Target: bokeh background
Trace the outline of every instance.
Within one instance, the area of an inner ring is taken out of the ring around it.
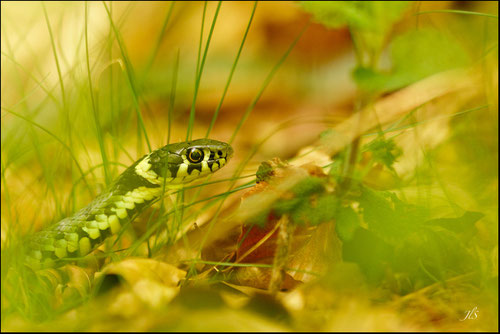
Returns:
[[[236,153],[233,162],[220,172],[220,178],[230,178],[239,167],[243,175],[255,174],[261,162],[277,157],[284,161],[315,149],[329,129],[342,132],[342,122],[352,120],[367,85],[379,78],[361,80],[353,71],[360,63],[353,44],[353,30],[342,24],[329,28],[318,13],[299,2],[221,2],[49,2],[1,2],[2,252],[13,235],[26,235],[83,207],[115,176],[138,157],[169,142],[185,141],[187,132],[193,138],[208,137],[232,143]],[[183,320],[173,325],[146,318],[141,323],[130,320],[139,313],[139,305],[127,314],[121,314],[119,301],[114,307],[113,315],[127,320],[122,324],[96,320],[95,328],[70,319],[67,314],[48,325],[35,325],[21,317],[1,318],[7,329],[107,329],[132,329],[332,330],[498,330],[498,299],[493,296],[498,289],[498,148],[498,3],[486,1],[409,2],[385,37],[379,60],[381,73],[414,72],[376,95],[377,100],[388,99],[384,110],[394,126],[405,125],[406,102],[421,98],[424,106],[411,125],[394,139],[403,153],[393,167],[400,179],[376,166],[363,176],[363,181],[381,191],[405,186],[408,201],[425,200],[436,217],[460,216],[465,210],[481,212],[487,217],[475,224],[479,234],[472,247],[480,248],[481,268],[492,282],[481,288],[480,309],[486,320],[455,321],[457,310],[448,305],[459,299],[463,306],[469,295],[439,299],[439,307],[420,293],[406,300],[396,298],[377,309],[369,302],[381,296],[360,292],[348,284],[358,274],[342,273],[342,278],[316,282],[290,294],[282,306],[267,306],[268,299],[253,299],[243,313],[236,298],[230,297],[219,318],[208,312],[195,313],[202,321],[183,314],[190,312],[189,302],[171,313]],[[409,41],[400,59],[415,60],[420,65],[392,68],[391,42],[407,31],[432,29],[447,38]],[[391,93],[446,70],[464,71],[442,79],[442,93],[432,97],[430,82],[390,100]],[[301,162],[326,161],[340,151],[327,145],[326,153],[307,158]],[[376,134],[379,120],[369,119],[358,132]],[[239,203],[241,193],[235,193],[227,200],[225,218]],[[217,194],[217,185],[201,188],[201,198]],[[219,296],[208,294],[205,299],[219,307]],[[311,318],[317,299],[321,315]],[[195,109],[194,122],[190,125],[190,111]],[[232,68],[246,35],[236,67]],[[197,70],[203,69],[196,89]],[[293,320],[282,321],[282,311]],[[209,326],[192,325],[206,320]],[[439,12],[449,9],[468,13]],[[478,304],[471,300],[464,309]],[[259,285],[248,283],[249,290]],[[211,127],[216,109],[219,113]],[[232,80],[225,94],[229,76]],[[102,163],[108,161],[107,173]],[[200,225],[209,218],[199,218]]]

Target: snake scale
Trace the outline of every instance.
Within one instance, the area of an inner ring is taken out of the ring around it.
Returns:
[[[74,214],[35,234],[29,242],[29,250],[25,263],[34,269],[57,267],[65,264],[69,259],[85,256],[102,244],[106,238],[119,234],[123,226],[129,223],[147,207],[161,196],[165,189],[178,188],[185,184],[213,173],[224,166],[233,154],[233,150],[229,144],[211,139],[199,139],[195,140],[167,145],[148,154],[138,160],[129,167],[104,191],[88,205]]]

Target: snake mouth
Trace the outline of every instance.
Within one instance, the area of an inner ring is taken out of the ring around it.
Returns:
[[[210,147],[207,151],[206,149],[206,154],[209,154],[208,159],[206,160],[208,163],[212,163],[217,162],[223,159],[227,162],[228,159],[232,157],[233,153],[234,152],[232,148],[229,144],[221,143],[223,145],[221,145],[214,147]]]
[[[228,161],[229,157],[227,155],[225,158],[221,158],[213,160],[209,160],[208,159],[207,164],[212,172],[214,172],[219,169],[226,165]],[[215,168],[214,170],[214,166],[218,166],[218,168]]]

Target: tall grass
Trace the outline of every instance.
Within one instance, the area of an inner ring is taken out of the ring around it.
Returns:
[[[145,140],[148,152],[159,145],[171,142],[179,70],[184,62],[180,50],[174,51],[170,83],[168,111],[165,115],[168,125],[165,141],[153,145],[143,113],[141,100],[148,109],[148,102],[144,95],[146,82],[162,43],[167,37],[168,25],[175,13],[175,1],[168,5],[163,22],[144,66],[138,71],[130,57],[120,28],[132,10],[130,5],[118,18],[113,3],[102,2],[101,7],[86,2],[78,4],[83,18],[80,36],[71,47],[78,51],[73,59],[67,59],[60,43],[61,28],[53,30],[51,11],[52,5],[41,3],[57,76],[58,93],[16,60],[13,50],[2,51],[2,55],[19,67],[47,97],[38,102],[38,113],[33,113],[30,93],[23,93],[24,87],[19,85],[23,100],[30,102],[2,107],[3,112],[18,119],[20,128],[28,130],[32,137],[31,145],[24,144],[23,150],[36,152],[37,164],[44,172],[43,182],[51,189],[53,202],[59,208],[53,216],[40,216],[41,227],[17,221],[19,214],[11,210],[15,207],[9,190],[13,187],[9,179],[10,172],[25,166],[11,158],[13,140],[2,140],[2,193],[8,208],[8,222],[1,225],[8,231],[2,254],[2,294],[7,302],[8,313],[17,312],[24,317],[39,320],[53,318],[68,307],[56,310],[51,307],[51,290],[23,267],[21,256],[15,255],[25,242],[27,232],[14,227],[20,224],[32,231],[55,222],[82,207],[108,185],[123,167],[139,157],[143,149],[141,140]],[[144,254],[138,249],[146,242],[149,256],[155,255],[162,247],[175,241],[183,230],[201,213],[218,204],[211,226],[218,216],[224,201],[230,195],[254,185],[253,180],[235,188],[235,181],[239,179],[244,165],[229,179],[204,183],[185,190],[199,188],[194,196],[188,198],[184,189],[168,195],[143,218],[147,227],[145,233],[135,239],[125,252],[120,251],[121,236],[134,233],[132,229],[123,230],[119,238],[107,242],[109,251],[97,257],[112,256],[114,260],[136,254]],[[221,0],[216,6],[214,15],[203,47],[205,17],[209,3],[205,1],[203,8],[192,101],[186,128],[186,140],[192,139],[195,123],[196,101],[219,11],[224,10]],[[241,42],[238,48],[221,96],[206,133],[206,138],[210,135],[218,117],[242,53],[257,7],[256,1],[251,10]],[[304,28],[265,78],[255,97],[236,126],[230,141],[234,140],[264,91],[303,33]],[[104,11],[108,18],[109,32],[102,40],[96,42],[90,17]],[[205,198],[199,198],[203,188],[223,181],[232,181],[227,190]],[[136,153],[129,152],[122,140],[125,136],[136,137]],[[128,104],[135,113],[135,121],[127,111],[119,111]],[[51,105],[56,105],[57,114],[49,114]],[[2,122],[11,134],[13,130],[9,123]],[[47,158],[51,150],[58,159]],[[198,210],[185,210],[204,203]],[[57,120],[53,125],[47,122],[50,117]],[[89,192],[83,195],[82,183]],[[135,123],[137,131],[129,136]],[[80,76],[79,68],[85,68],[84,74]],[[167,231],[167,238],[162,238],[163,231]],[[77,300],[71,307],[86,300]],[[40,131],[47,136],[40,139]],[[96,159],[93,152],[97,152],[100,158]],[[22,283],[13,289],[16,281]],[[31,289],[37,285],[41,289]],[[60,58],[64,58],[64,67]]]
[[[399,87],[370,91],[372,84],[398,72],[382,70],[378,63],[385,57],[385,43],[372,50],[370,35],[352,23],[349,27],[354,44],[353,56],[358,62],[353,77],[359,88],[352,108],[358,113],[342,119],[331,113],[295,116],[280,121],[248,141],[251,145],[236,151],[234,160],[221,172],[203,182],[168,192],[116,238],[110,238],[95,256],[95,264],[84,263],[82,259],[70,259],[79,266],[35,272],[23,265],[23,254],[31,234],[70,215],[86,205],[128,166],[145,153],[172,142],[193,139],[200,134],[238,145],[249,119],[297,45],[308,34],[311,23],[296,27],[276,57],[266,60],[265,72],[257,72],[257,86],[252,88],[248,104],[240,110],[232,110],[230,131],[217,132],[239,71],[248,71],[245,51],[262,6],[255,1],[239,24],[242,29],[223,68],[220,89],[206,79],[212,60],[220,56],[214,52],[223,15],[230,5],[221,2],[154,4],[159,11],[158,29],[148,35],[148,43],[133,44],[130,30],[143,28],[128,25],[136,11],[145,8],[139,3],[110,2],[57,5],[49,2],[39,4],[43,24],[36,27],[45,38],[43,54],[29,49],[28,31],[17,36],[9,32],[12,22],[2,21],[2,69],[7,68],[14,82],[2,83],[2,132],[1,185],[2,189],[2,328],[7,319],[30,319],[35,323],[53,319],[70,310],[100,302],[92,274],[104,263],[115,262],[132,257],[157,258],[183,241],[187,256],[178,264],[188,272],[180,284],[188,287],[192,280],[204,280],[199,270],[209,267],[217,272],[214,281],[231,277],[230,269],[246,268],[275,269],[273,264],[231,262],[227,257],[219,262],[203,259],[202,252],[227,216],[223,210],[230,199],[255,186],[256,158],[264,145],[274,136],[299,125],[316,124],[328,128],[306,152],[290,160],[291,164],[313,154],[324,155],[329,162],[321,166],[328,184],[326,194],[335,198],[348,219],[326,220],[331,232],[327,238],[349,235],[351,226],[372,232],[380,239],[389,240],[384,228],[393,226],[396,234],[416,226],[405,226],[401,221],[432,223],[442,218],[460,223],[464,212],[484,210],[488,220],[478,222],[480,238],[475,234],[464,249],[478,260],[471,273],[462,276],[459,266],[449,269],[443,260],[419,261],[410,274],[386,265],[389,257],[378,259],[378,248],[368,243],[353,248],[365,255],[357,263],[361,271],[380,270],[382,276],[369,293],[381,304],[393,298],[402,305],[409,300],[424,300],[430,314],[434,310],[426,293],[440,289],[442,295],[455,284],[487,286],[484,291],[493,291],[488,280],[495,269],[490,260],[499,241],[492,236],[493,251],[479,243],[496,228],[490,190],[498,184],[491,172],[498,159],[487,155],[492,152],[490,140],[481,138],[481,132],[498,137],[498,128],[489,129],[483,115],[493,117],[499,99],[489,91],[481,94],[457,81],[442,85],[433,77],[399,77]],[[348,285],[334,263],[323,261],[321,267],[280,265],[292,274],[302,273],[322,278],[319,291],[342,297],[342,289]],[[417,25],[428,15],[464,15],[490,21],[499,19],[495,15],[449,10],[410,12]],[[311,311],[326,319],[332,318],[326,307],[309,307],[308,285],[296,291],[303,305],[297,317],[308,317]],[[192,38],[180,41],[174,35],[179,19],[194,14],[196,25]],[[499,45],[488,46],[485,36],[481,52],[472,64],[484,66],[482,74],[490,72],[486,62]],[[207,87],[217,89],[213,112],[202,114],[201,96]],[[402,161],[413,153],[416,157],[407,178],[397,167],[399,146],[404,149]],[[202,216],[205,230],[196,244],[184,234],[189,230],[195,230]],[[447,247],[449,239],[461,243],[461,239],[440,230],[437,246]],[[60,288],[71,286],[76,275],[84,280],[75,294],[65,293]],[[481,192],[470,185],[477,182],[484,188],[485,205],[480,204]],[[305,204],[318,202],[323,194],[300,199]],[[446,124],[430,136],[428,132],[435,124]],[[329,301],[313,293],[312,298],[330,306]],[[424,239],[416,235],[408,239],[417,244]],[[20,50],[28,53],[33,61],[25,61]],[[380,212],[402,219],[394,222]],[[336,92],[325,88],[325,99]],[[73,31],[68,30],[69,21],[77,23]],[[471,75],[471,82],[487,85]],[[269,209],[263,200],[258,211]],[[348,297],[360,298],[361,292],[357,291]],[[354,240],[347,237],[341,240],[347,245]],[[401,247],[395,256],[412,247]],[[319,160],[308,161],[319,167]],[[455,248],[445,250],[453,256]],[[473,172],[476,167],[485,175]],[[279,228],[278,223],[267,237]],[[338,6],[351,6],[347,1]]]

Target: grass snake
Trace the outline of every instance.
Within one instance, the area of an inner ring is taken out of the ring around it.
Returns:
[[[160,198],[165,189],[178,188],[185,184],[213,173],[224,166],[233,153],[231,146],[223,142],[209,139],[200,139],[167,145],[148,154],[136,161],[121,174],[112,184],[88,205],[74,214],[35,234],[29,242],[29,250],[25,263],[35,269],[57,267],[67,263],[70,258],[82,257],[90,253],[103,243],[106,238],[119,234],[123,226],[130,222],[153,202]]]

